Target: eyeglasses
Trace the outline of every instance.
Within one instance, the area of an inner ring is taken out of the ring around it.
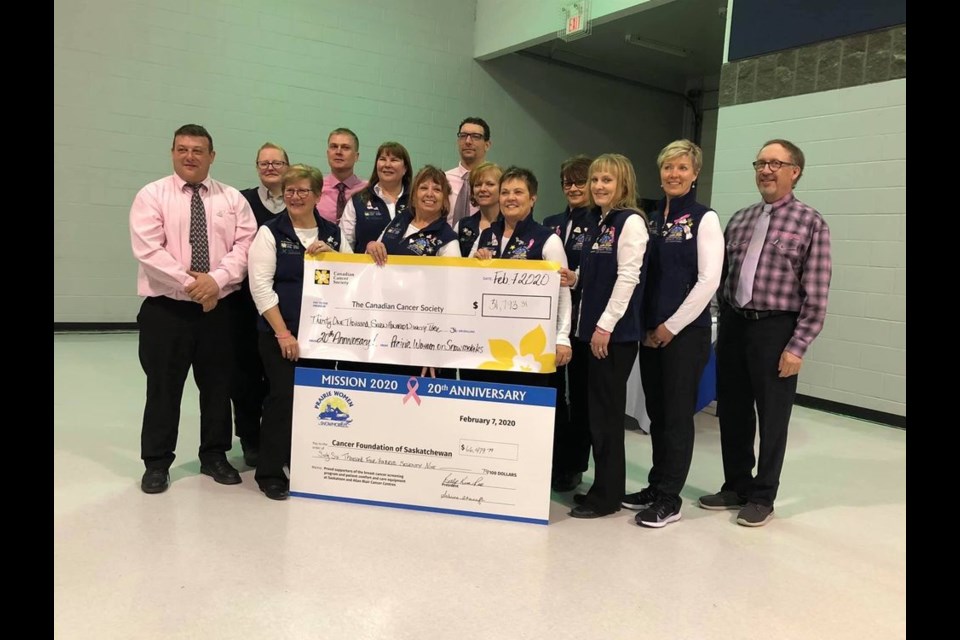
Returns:
[[[290,198],[296,196],[302,198],[306,197],[313,192],[308,189],[296,189],[290,188],[283,191],[285,197]]]
[[[757,171],[760,171],[767,167],[773,172],[780,170],[782,166],[786,165],[789,166],[799,166],[794,163],[777,160],[766,161],[758,160],[752,163],[753,168]]]
[[[465,140],[468,138],[476,142],[484,140],[484,134],[478,133],[459,132],[456,137],[460,140]]]
[[[566,180],[561,180],[561,185],[562,189],[566,190],[575,187],[583,189],[582,188],[586,185],[587,181],[586,179],[579,179],[574,181]]]
[[[288,163],[284,161],[259,161],[255,164],[261,169],[274,168],[281,168],[287,165]]]

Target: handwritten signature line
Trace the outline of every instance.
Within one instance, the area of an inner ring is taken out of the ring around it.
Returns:
[[[352,459],[346,460],[342,460],[338,458],[333,458],[321,452],[312,455],[311,459],[329,462],[333,461],[340,462],[357,462],[367,464],[374,464],[402,468],[408,468],[401,465],[392,465],[381,462],[376,462],[365,460],[356,460]],[[427,470],[464,473],[478,475],[488,475],[481,471],[474,471],[470,469],[446,467],[421,467],[420,470]],[[348,447],[335,447],[328,445],[332,448],[339,448],[356,451]],[[421,454],[400,454],[403,455],[423,455]]]

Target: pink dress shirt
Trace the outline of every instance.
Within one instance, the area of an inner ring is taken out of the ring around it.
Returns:
[[[331,173],[324,177],[322,193],[316,207],[320,216],[336,224],[337,223],[336,206],[338,194],[336,186],[340,181],[336,176]],[[346,196],[348,203],[351,196],[365,188],[368,183],[358,178],[355,174],[343,181],[347,186]]]
[[[146,185],[137,193],[130,211],[130,229],[133,254],[139,262],[138,277],[138,294],[147,297],[165,296],[176,300],[191,301],[184,288],[195,280],[186,272],[190,267],[192,251],[189,241],[192,189],[175,174]],[[256,221],[248,202],[238,190],[208,177],[202,184],[201,193],[206,214],[209,243],[210,274],[220,287],[220,299],[239,289],[247,271],[247,254],[257,229]]]

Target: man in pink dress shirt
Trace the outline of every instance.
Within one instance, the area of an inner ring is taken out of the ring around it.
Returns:
[[[211,135],[200,125],[188,124],[175,131],[172,150],[174,174],[144,186],[136,196],[129,215],[133,255],[138,261],[138,294],[145,297],[137,318],[140,333],[139,358],[148,382],[141,436],[141,453],[146,469],[140,486],[145,493],[161,493],[169,487],[169,469],[175,457],[183,387],[191,366],[200,395],[200,471],[222,484],[240,484],[240,475],[225,458],[232,445],[230,394],[233,360],[232,323],[237,291],[246,274],[248,249],[256,232],[256,222],[247,200],[235,189],[208,177],[215,156]]]
[[[367,183],[354,174],[354,167],[359,158],[359,143],[357,135],[348,128],[337,128],[328,135],[327,156],[330,172],[324,179],[322,193],[317,205],[318,214],[332,222],[338,223],[344,207],[353,195],[366,187]]]
[[[485,161],[486,154],[491,147],[490,128],[486,121],[477,117],[467,117],[460,124],[457,135],[457,143],[460,160],[457,166],[444,172],[451,187],[451,192],[449,200],[449,212],[447,220],[452,227],[462,218],[477,212],[479,208],[473,205],[470,199],[468,174],[472,169]],[[460,194],[466,184],[467,191],[462,202],[462,209],[458,209],[457,205]]]

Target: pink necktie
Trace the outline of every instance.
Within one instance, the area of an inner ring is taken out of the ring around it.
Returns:
[[[761,213],[756,222],[748,248],[740,270],[739,279],[735,297],[735,301],[740,308],[744,308],[752,299],[756,272],[769,226],[772,205],[765,204]]]

